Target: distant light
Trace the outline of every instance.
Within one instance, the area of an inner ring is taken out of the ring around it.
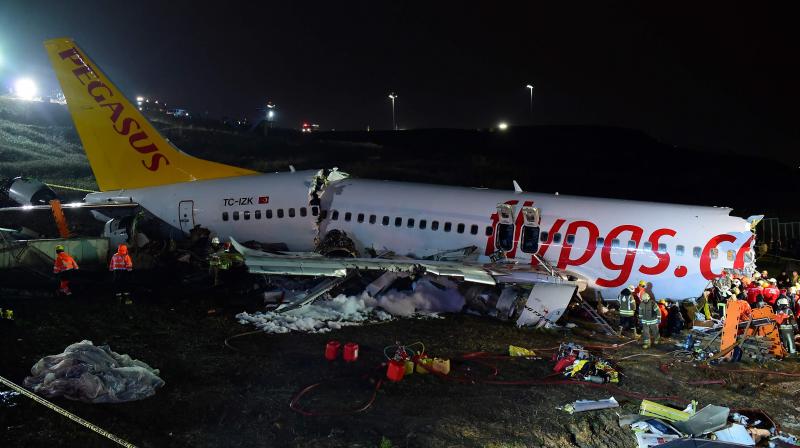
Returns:
[[[504,131],[508,129],[508,124],[505,122],[500,122],[498,125],[498,129],[502,131]]]
[[[268,118],[270,118],[270,119],[274,117],[274,112],[273,110],[269,110],[268,113]]]
[[[395,93],[391,93],[388,95],[388,99],[389,98],[393,100],[397,98],[398,97]]]
[[[142,102],[144,101],[144,98],[140,96],[138,96],[137,98],[136,96],[136,101],[141,103]]]
[[[29,78],[21,78],[16,80],[14,84],[14,92],[17,97],[22,99],[29,100],[33,99],[36,95],[38,91],[37,87],[33,80]]]

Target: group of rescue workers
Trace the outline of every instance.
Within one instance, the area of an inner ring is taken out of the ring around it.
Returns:
[[[109,264],[109,270],[112,274],[113,288],[116,299],[121,303],[128,304],[132,304],[132,300],[130,290],[130,277],[133,270],[133,264],[126,244],[120,244],[117,251],[111,258]],[[68,296],[72,295],[72,291],[70,288],[70,283],[79,269],[79,265],[71,255],[66,252],[63,245],[59,245],[55,247],[56,255],[54,259],[53,273],[57,276],[59,283],[58,294]]]
[[[713,286],[705,289],[699,297],[693,300],[676,301],[665,299],[656,300],[650,284],[641,280],[636,287],[630,285],[623,289],[618,296],[619,306],[619,334],[629,330],[634,338],[638,338],[637,328],[641,328],[642,348],[647,349],[653,344],[659,344],[661,337],[679,336],[683,330],[691,330],[697,320],[708,321],[725,317],[725,309],[731,305],[731,301],[738,302],[736,309],[743,315],[748,315],[751,308],[772,307],[783,344],[790,354],[796,354],[794,339],[798,331],[797,316],[800,312],[800,274],[795,270],[790,276],[783,272],[778,279],[769,277],[768,270],[748,276],[727,274],[721,283],[728,286],[724,288]]]

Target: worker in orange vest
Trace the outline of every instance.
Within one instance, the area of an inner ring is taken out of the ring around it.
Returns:
[[[68,296],[72,294],[69,285],[75,271],[79,269],[79,267],[73,257],[66,253],[63,245],[57,245],[55,249],[56,251],[56,255],[54,262],[53,272],[57,277],[59,281],[59,286],[58,293]]]
[[[658,301],[658,306],[661,317],[660,321],[658,325],[659,329],[659,333],[663,336],[665,336],[669,312],[668,311],[667,302],[664,298]]]
[[[112,257],[109,264],[109,269],[113,275],[114,290],[116,299],[121,303],[127,304],[131,304],[132,300],[130,295],[129,286],[130,276],[133,269],[132,259],[128,253],[128,247],[124,244],[120,244],[117,251]]]

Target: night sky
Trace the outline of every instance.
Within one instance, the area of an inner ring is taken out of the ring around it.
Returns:
[[[796,16],[788,10],[770,9],[763,5],[710,4],[665,2],[656,7],[650,2],[604,4],[567,2],[555,9],[543,2],[331,2],[217,2],[206,7],[197,2],[149,2],[70,1],[52,2],[1,0],[0,5],[0,80],[6,86],[19,74],[56,86],[41,42],[49,37],[72,36],[130,98],[142,93],[203,114],[255,117],[268,99],[278,104],[278,125],[297,128],[303,120],[319,123],[323,129],[387,129],[391,127],[390,90],[398,93],[399,124],[403,128],[487,128],[503,120],[513,124],[611,125],[640,129],[668,143],[768,154],[794,163],[800,136],[797,123],[800,78]],[[533,118],[529,114],[529,82],[536,84]]]

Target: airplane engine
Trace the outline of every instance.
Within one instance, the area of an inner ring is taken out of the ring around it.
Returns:
[[[11,201],[23,206],[28,205],[47,205],[52,199],[58,199],[58,197],[52,189],[43,183],[37,180],[23,177],[18,177],[4,181],[0,188],[8,197]]]
[[[330,231],[329,231],[316,247],[316,252],[328,257],[335,257],[354,258],[358,257],[358,253],[355,244],[350,237],[347,236],[346,232],[335,229]]]

